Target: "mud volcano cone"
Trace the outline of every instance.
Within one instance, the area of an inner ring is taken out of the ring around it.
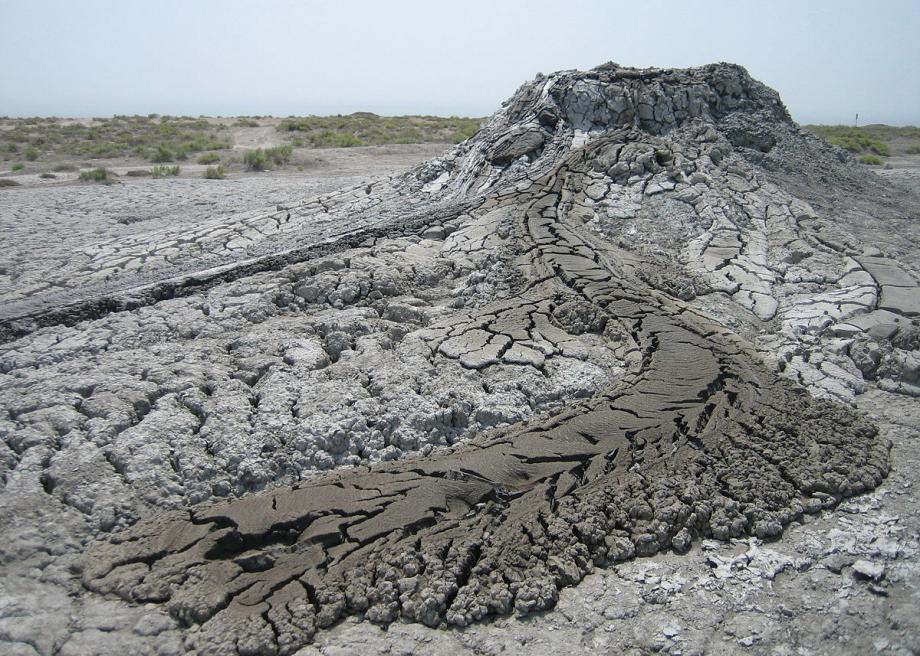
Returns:
[[[432,626],[462,626],[490,616],[550,609],[564,586],[576,585],[592,568],[668,550],[684,553],[700,538],[779,537],[788,523],[879,485],[888,470],[887,450],[872,425],[845,406],[848,390],[826,383],[818,397],[790,373],[797,365],[790,354],[783,375],[747,339],[698,300],[718,295],[754,325],[792,321],[780,309],[775,288],[796,271],[790,252],[806,249],[817,257],[843,257],[800,228],[810,209],[761,175],[778,151],[807,158],[820,147],[800,134],[777,95],[737,66],[722,64],[686,70],[633,70],[609,64],[590,71],[556,73],[527,83],[466,143],[409,173],[382,192],[381,203],[407,208],[404,228],[423,232],[425,221],[454,222],[457,244],[487,244],[499,219],[511,227],[501,235],[516,281],[501,294],[420,331],[432,362],[455,361],[471,372],[506,366],[541,368],[573,346],[575,335],[591,333],[621,359],[623,373],[614,383],[552,415],[504,425],[429,455],[334,471],[299,484],[147,518],[93,545],[86,560],[84,584],[94,591],[115,593],[133,602],[162,604],[186,626],[199,625],[188,641],[203,654],[293,653],[323,628],[352,613],[384,625],[402,618]]]

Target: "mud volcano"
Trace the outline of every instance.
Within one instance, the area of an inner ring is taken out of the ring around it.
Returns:
[[[562,587],[575,585],[595,567],[669,550],[683,553],[702,537],[776,539],[788,523],[880,485],[889,458],[875,428],[846,405],[862,389],[859,349],[904,335],[915,311],[915,281],[893,264],[858,257],[852,246],[835,239],[808,204],[778,186],[783,175],[817,162],[829,170],[847,170],[830,147],[801,133],[774,92],[728,64],[686,70],[629,69],[607,64],[591,71],[540,76],[520,88],[476,135],[444,156],[390,180],[250,220],[268,226],[242,265],[219,248],[184,251],[181,243],[172,257],[175,268],[146,263],[107,288],[73,277],[90,291],[63,312],[87,321],[76,329],[34,304],[6,323],[25,335],[7,355],[7,370],[32,368],[17,379],[20,391],[57,374],[60,404],[77,409],[64,419],[40,413],[23,439],[52,428],[58,436],[38,468],[45,493],[80,511],[91,540],[82,562],[83,594],[117,595],[131,604],[161,604],[185,628],[186,646],[200,654],[292,654],[319,631],[354,613],[381,625],[404,619],[432,626],[464,626],[491,616],[552,608]],[[48,357],[48,330],[59,343],[84,338],[97,368],[118,374],[117,386],[101,378],[73,380],[87,363],[72,353]],[[80,449],[83,470],[61,465],[68,449]],[[885,286],[878,272],[901,281],[881,310]],[[86,341],[107,330],[106,348],[89,348]],[[348,230],[304,238],[316,225]],[[219,242],[202,230],[183,242]],[[42,410],[16,410],[19,423]]]

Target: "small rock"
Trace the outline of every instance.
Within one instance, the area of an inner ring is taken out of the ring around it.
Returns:
[[[869,561],[864,559],[860,559],[853,563],[853,572],[855,577],[868,580],[877,581],[881,580],[884,576],[885,572],[885,568],[882,564]]]
[[[434,226],[427,228],[422,234],[423,239],[440,240],[445,239],[445,232],[443,227],[439,226]]]
[[[853,564],[855,557],[849,554],[841,553],[835,553],[830,556],[821,563],[830,571],[839,575],[844,568]]]
[[[142,616],[136,623],[133,628],[135,634],[143,636],[152,636],[157,635],[165,631],[175,628],[176,624],[174,620],[162,613],[149,613]]]

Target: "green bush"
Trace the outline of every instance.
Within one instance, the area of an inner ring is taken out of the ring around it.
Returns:
[[[13,164],[11,168],[12,171],[20,171],[24,169],[24,165],[20,163],[16,163],[18,164]]]
[[[151,171],[152,177],[157,178],[169,176],[178,176],[181,170],[177,164],[173,166],[154,166]]]
[[[319,148],[326,147],[340,148],[357,147],[368,145],[363,140],[351,133],[343,133],[330,130],[324,130],[318,133],[312,134],[309,138],[312,145]]]
[[[243,156],[243,162],[247,167],[248,170],[255,171],[262,171],[266,169],[268,165],[268,158],[266,155],[264,149],[258,149],[246,151]]]
[[[35,147],[30,146],[25,149],[24,154],[27,160],[31,161],[35,161],[39,156],[39,152]]]
[[[876,155],[864,155],[859,158],[859,160],[861,163],[869,165],[879,165],[883,164],[883,160]]]
[[[259,148],[252,150],[246,151],[243,156],[243,163],[247,165],[248,170],[255,171],[264,171],[271,165],[281,166],[289,160],[293,151],[293,147],[289,144],[286,144],[265,149]]]
[[[7,187],[20,186],[19,182],[15,180],[7,178],[0,178],[0,187]]]
[[[221,165],[215,166],[208,166],[205,171],[203,175],[204,179],[222,179],[226,178],[227,170],[225,166]]]
[[[152,157],[150,158],[153,163],[163,163],[172,162],[175,158],[175,153],[167,146],[163,144],[159,144],[156,149]]]
[[[220,161],[220,157],[217,153],[211,152],[201,154],[196,161],[200,164],[212,164],[216,163]]]
[[[105,167],[98,167],[93,169],[80,172],[79,179],[83,181],[102,183],[106,183],[110,182],[109,173]]]
[[[277,165],[281,165],[287,162],[291,157],[293,150],[293,146],[289,144],[285,144],[277,146],[271,148],[265,149],[267,156]]]
[[[251,118],[243,117],[237,120],[234,124],[234,126],[239,127],[259,127],[259,123],[255,120]]]
[[[70,172],[78,170],[78,167],[72,164],[61,164],[53,167],[53,171],[58,172]]]
[[[913,155],[920,154],[920,144],[914,144],[907,147],[905,153]]]

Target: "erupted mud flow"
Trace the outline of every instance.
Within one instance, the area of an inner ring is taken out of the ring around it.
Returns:
[[[26,539],[6,547],[3,568],[12,573],[31,567],[29,549],[45,542],[43,604],[75,615],[144,609],[137,648],[228,654],[293,653],[341,618],[356,614],[383,625],[399,620],[459,627],[491,616],[544,610],[596,567],[670,550],[684,554],[699,538],[779,537],[788,524],[878,486],[888,472],[888,446],[851,404],[870,379],[892,392],[918,393],[918,291],[913,273],[834,225],[779,183],[799,170],[820,171],[827,182],[873,191],[879,185],[793,124],[777,95],[738,67],[725,64],[681,71],[602,68],[539,77],[521,88],[468,142],[404,175],[322,196],[287,208],[99,245],[81,253],[60,287],[12,297],[3,317],[4,468],[3,521]],[[41,653],[79,630],[73,623],[38,636],[41,613],[23,604],[24,628],[3,630]]]

